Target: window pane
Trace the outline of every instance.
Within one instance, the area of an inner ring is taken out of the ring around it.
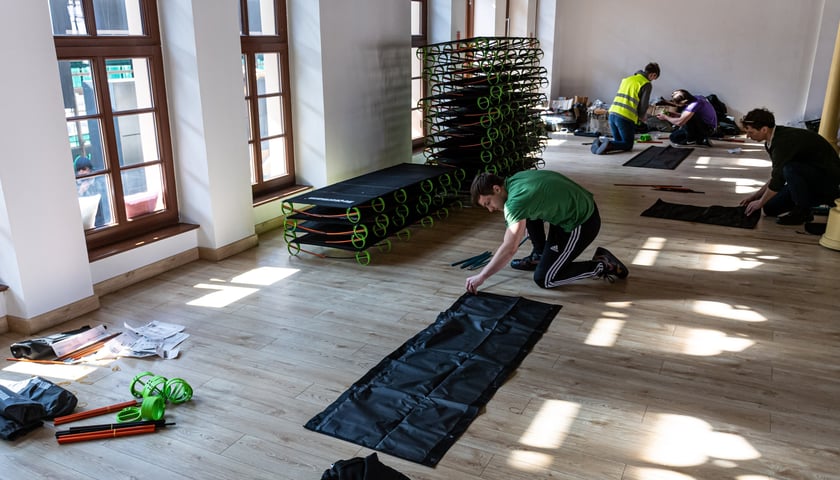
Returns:
[[[243,84],[245,97],[249,97],[248,74],[248,64],[246,55],[241,55],[242,71]]]
[[[93,171],[100,171],[105,169],[104,154],[100,120],[96,119],[88,119],[84,120],[72,120],[67,122],[68,138],[70,144],[72,157],[74,161],[80,156],[89,159],[92,164]]]
[[[66,118],[82,116],[95,115],[98,111],[90,61],[86,60],[63,60],[58,62],[59,72]]]
[[[67,35],[87,35],[87,31],[84,20],[84,14],[82,6],[82,2],[75,0],[49,0],[49,5],[53,34],[62,36]]]
[[[424,137],[423,124],[423,111],[420,109],[416,109],[411,111],[411,122],[412,140],[417,139]]]
[[[154,113],[143,113],[115,117],[114,122],[120,166],[129,166],[159,160],[158,141]]]
[[[113,224],[112,207],[111,189],[109,185],[108,175],[95,175],[76,179],[78,199],[84,228],[89,229]],[[77,177],[91,172],[88,168],[77,168]],[[75,163],[77,167],[84,167],[84,158],[78,158]]]
[[[151,86],[149,72],[149,63],[147,58],[130,58],[126,59],[106,59],[106,68],[112,107],[115,112],[139,109],[152,108]]]
[[[261,142],[262,154],[262,159],[263,181],[267,181],[287,174],[285,149],[286,145],[285,137],[280,137]]]
[[[416,108],[419,104],[420,100],[422,97],[422,79],[411,79],[411,107]]]
[[[248,20],[248,26],[250,35],[277,35],[276,22],[276,14],[274,6],[274,0],[247,0]]]
[[[275,53],[258,53],[256,56],[257,70],[256,68],[258,94],[274,94],[282,92],[281,83],[281,76],[280,55]]]
[[[120,173],[123,185],[126,216],[129,220],[143,215],[162,210],[164,205],[162,193],[162,181],[160,165],[153,165],[149,166],[125,170]]]
[[[284,134],[283,121],[283,114],[281,97],[277,96],[275,97],[260,98],[259,102],[260,138]]]
[[[416,78],[422,76],[422,61],[417,56],[418,48],[411,48],[411,76]]]
[[[251,119],[253,118],[253,115],[251,103],[246,101],[247,105],[248,113],[248,120],[249,118],[248,125],[248,138],[249,142],[253,141],[254,139],[254,133],[253,131]]]
[[[98,35],[143,35],[144,31],[140,9],[139,0],[93,0],[95,21]]]
[[[254,145],[250,142],[248,146],[250,161],[251,185],[257,184],[256,183],[255,161],[254,154]]]
[[[411,1],[411,35],[423,35],[422,24],[422,1]]]

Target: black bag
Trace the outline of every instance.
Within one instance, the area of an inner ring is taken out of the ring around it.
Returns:
[[[27,398],[40,404],[44,407],[45,412],[43,418],[50,419],[70,414],[75,410],[78,401],[76,396],[71,392],[55,384],[48,380],[38,377],[31,377],[33,378],[10,385],[9,389],[21,396]]]
[[[77,399],[73,393],[40,377],[34,377],[29,379],[6,386],[0,385],[0,438],[12,440],[42,425],[42,420],[65,415],[71,413],[77,405]]]
[[[46,412],[43,405],[31,399],[25,397],[1,385],[0,386],[0,415],[21,424],[29,424],[40,420],[44,417]]]
[[[385,465],[380,462],[376,453],[373,453],[366,458],[356,457],[346,460],[340,460],[336,462],[327,470],[322,475],[321,480],[410,480],[409,478],[392,468]]]
[[[55,353],[52,348],[52,345],[57,342],[90,329],[90,326],[85,326],[76,330],[55,334],[40,338],[25,340],[21,342],[14,343],[10,346],[11,354],[16,358],[24,358],[34,360],[48,358],[55,358]]]
[[[719,121],[726,118],[727,114],[727,108],[725,104],[718,98],[716,94],[711,94],[706,97],[715,110],[717,116]]]

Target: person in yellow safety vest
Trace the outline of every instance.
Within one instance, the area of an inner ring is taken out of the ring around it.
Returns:
[[[660,70],[659,64],[651,61],[645,68],[622,80],[617,93],[609,110],[609,123],[612,135],[612,141],[598,137],[592,143],[591,150],[592,154],[602,154],[614,151],[628,151],[632,150],[635,138],[636,124],[644,121],[648,107],[652,88],[651,82],[659,78]]]

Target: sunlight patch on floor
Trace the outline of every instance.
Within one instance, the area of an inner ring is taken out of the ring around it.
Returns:
[[[741,352],[754,345],[756,342],[745,338],[732,337],[723,332],[715,330],[699,329],[691,329],[689,334],[685,341],[683,353],[692,356],[710,356],[719,355],[724,352]]]
[[[519,440],[521,444],[533,449],[548,450],[554,450],[561,447],[580,409],[580,405],[576,403],[557,400],[546,400],[531,423],[528,429]],[[529,450],[515,450],[509,459],[509,465],[521,467],[523,463],[530,472],[532,467],[534,471],[549,467],[553,460],[553,456]]]
[[[222,308],[250,295],[259,291],[257,288],[252,288],[238,287],[226,285],[204,284],[197,284],[193,288],[202,289],[209,289],[214,291],[187,303],[187,305],[215,308]]]
[[[32,376],[46,377],[52,379],[60,379],[72,381],[78,380],[96,371],[98,365],[74,365],[70,364],[66,365],[51,365],[20,361],[3,368],[3,372],[10,372]]]
[[[187,305],[217,308],[222,308],[259,291],[259,288],[252,288],[224,285],[225,280],[214,278],[209,281],[221,283],[209,284],[203,283],[195,285],[195,289],[208,289],[214,291],[187,303]],[[233,283],[262,286],[270,286],[297,273],[300,269],[272,267],[259,267],[233,277],[229,283]]]
[[[615,318],[599,318],[596,322],[586,339],[584,343],[592,346],[609,347],[614,346],[626,322]]]
[[[736,461],[741,460],[750,460],[760,458],[760,453],[741,436],[729,433],[715,432],[709,423],[693,417],[673,414],[654,414],[652,440],[644,447],[642,458],[650,463],[673,467],[687,467],[701,465],[717,459]]]
[[[710,271],[729,272],[753,269],[764,264],[759,259],[767,260],[773,258],[769,256],[759,256],[760,250],[753,248],[736,245],[699,243],[696,247],[696,262],[682,262],[681,267],[688,267],[696,264],[700,269]],[[668,241],[666,237],[648,237],[630,264],[641,266],[655,266]]]
[[[747,306],[741,305],[731,305],[727,303],[721,302],[701,300],[694,300],[692,308],[694,312],[705,315],[720,318],[740,321],[745,322],[766,322],[767,318]]]
[[[533,448],[552,449],[560,447],[579,411],[580,405],[576,403],[557,400],[546,400],[531,423],[528,429],[520,439],[521,443]]]
[[[522,471],[535,472],[541,472],[548,467],[552,465],[553,461],[553,457],[550,455],[545,453],[521,450],[514,450],[508,458],[508,465]]]
[[[696,477],[673,471],[663,469],[648,467],[642,467],[628,466],[625,472],[625,476],[635,479],[644,480],[695,480]]]
[[[299,272],[300,269],[271,267],[259,267],[234,277],[231,279],[231,283],[249,284],[251,285],[270,286]]]
[[[662,237],[649,237],[642,246],[631,264],[636,265],[649,266],[653,266],[656,262],[659,253],[664,247],[667,242],[667,239]]]

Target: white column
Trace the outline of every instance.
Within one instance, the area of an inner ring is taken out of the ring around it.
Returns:
[[[248,115],[244,98],[238,18],[238,2],[231,0],[168,0],[159,3],[173,149],[178,180],[179,205],[182,221],[201,225],[198,236],[199,247],[217,249],[254,235],[254,228],[248,146]]]
[[[4,74],[0,76],[0,91],[4,92],[3,114],[0,118],[0,145],[4,146],[0,160],[0,281],[10,287],[5,296],[10,329],[27,333],[38,331],[50,325],[34,318],[93,296],[91,276],[77,196],[70,148],[68,143],[59,76],[47,1],[27,2],[0,0],[0,11],[14,12],[15,21],[5,23],[0,32],[0,44],[4,44]],[[89,301],[88,306],[97,306],[99,302]]]

